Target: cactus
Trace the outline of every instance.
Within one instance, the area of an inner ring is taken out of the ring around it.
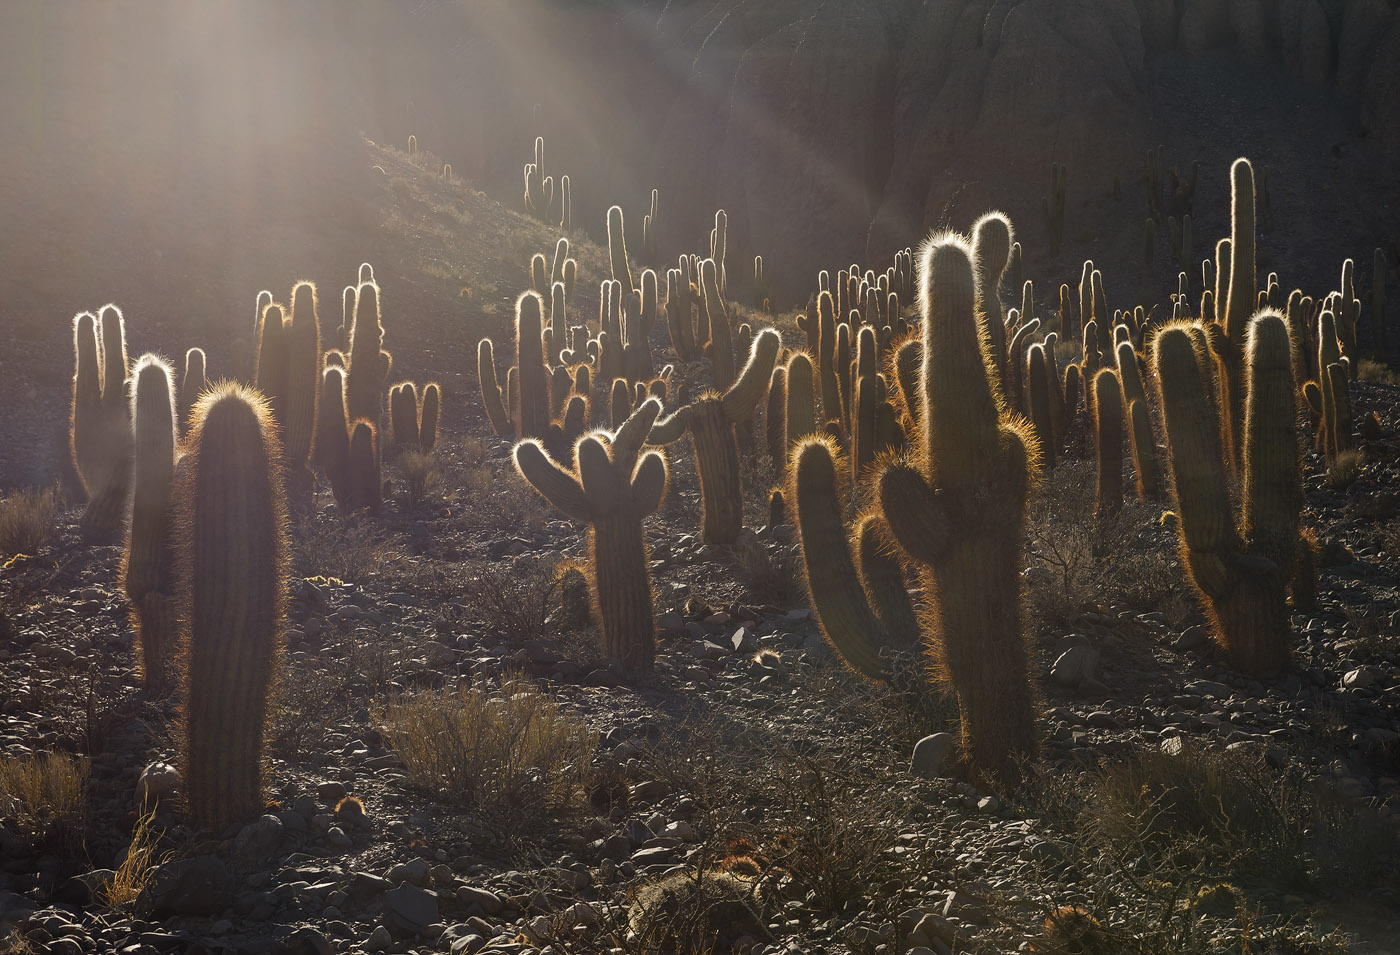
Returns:
[[[438,432],[440,412],[441,389],[438,383],[430,381],[424,385],[421,396],[419,416],[419,441],[422,452],[431,452],[435,449]]]
[[[878,406],[884,400],[881,396],[883,382],[879,380],[878,363],[878,348],[875,330],[872,326],[866,325],[861,328],[858,338],[856,363],[858,371],[856,380],[854,405],[851,419],[852,479],[858,481],[863,473],[875,462],[877,454],[876,437]]]
[[[785,433],[789,455],[798,442],[803,438],[820,433],[816,412],[816,397],[814,391],[814,373],[810,357],[804,352],[796,352],[789,359],[786,376],[786,408]]]
[[[781,478],[786,469],[788,444],[787,435],[787,367],[780,363],[774,369],[770,377],[765,414],[765,435],[768,453],[776,476]]]
[[[71,438],[74,461],[90,499],[80,521],[85,534],[103,541],[119,535],[125,520],[130,496],[133,443],[128,396],[128,367],[122,314],[115,305],[103,306],[95,323],[88,312],[75,318],[75,362]]]
[[[612,279],[621,284],[624,293],[630,295],[635,288],[630,269],[625,239],[623,213],[619,206],[614,205],[607,212],[607,233]]]
[[[836,305],[831,295],[824,292],[817,296],[817,363],[819,390],[816,394],[821,403],[823,421],[841,421],[842,402],[836,370],[836,348],[837,330]]]
[[[483,404],[490,424],[494,433],[499,436],[513,435],[514,427],[509,416],[498,381],[494,358],[494,349],[490,339],[482,339],[478,346],[478,376],[483,398]]]
[[[1142,501],[1159,499],[1162,491],[1160,467],[1157,460],[1155,440],[1151,428],[1146,396],[1140,372],[1136,353],[1128,341],[1117,345],[1115,354],[1122,393],[1121,407],[1127,410],[1126,422],[1128,426],[1131,451],[1136,479],[1136,492]],[[1142,406],[1136,409],[1134,404]]]
[[[346,383],[346,407],[349,420],[366,419],[376,426],[381,417],[386,383],[392,366],[390,353],[382,349],[384,333],[380,313],[378,286],[371,281],[357,285],[353,322],[350,332],[349,366]]]
[[[1047,358],[1047,349],[1040,343],[1030,345],[1027,362],[1027,389],[1029,416],[1036,440],[1042,451],[1042,460],[1046,471],[1052,470],[1055,462],[1055,431],[1053,423],[1052,377]]]
[[[1183,560],[1210,611],[1215,633],[1233,667],[1257,677],[1273,676],[1288,665],[1290,637],[1284,589],[1297,568],[1301,540],[1298,519],[1302,498],[1294,424],[1296,405],[1287,325],[1278,313],[1266,310],[1247,324],[1245,423],[1243,429],[1244,494],[1238,519],[1233,511],[1219,429],[1205,384],[1210,358],[1201,348],[1202,337],[1179,325],[1166,328],[1155,338],[1154,359],[1161,396]]]
[[[712,365],[715,388],[719,390],[727,390],[734,383],[734,351],[728,314],[725,305],[716,262],[712,259],[705,259],[700,264],[701,311],[706,315],[709,334],[709,344],[707,350]]]
[[[732,544],[743,528],[743,498],[739,464],[739,453],[733,426],[750,418],[763,398],[777,359],[781,338],[775,330],[765,329],[754,339],[750,355],[742,374],[724,393],[706,393],[653,425],[647,442],[654,444],[669,444],[688,432],[692,439],[702,495],[702,538],[706,543]]]
[[[540,295],[528,290],[518,298],[516,304],[516,323],[517,383],[519,391],[518,434],[524,437],[543,437],[547,432],[550,420],[548,374],[544,361],[542,339],[543,301]]]
[[[418,449],[419,443],[418,399],[415,385],[411,382],[402,382],[392,387],[389,394],[390,425],[395,444],[404,449]]]
[[[1241,365],[1245,340],[1250,319],[1256,308],[1258,289],[1255,247],[1255,199],[1253,170],[1248,160],[1240,157],[1231,167],[1232,194],[1230,243],[1228,249],[1228,284],[1223,302],[1225,336],[1229,346],[1223,357],[1226,395],[1220,403],[1226,415],[1233,453],[1232,458],[1236,464],[1242,441],[1244,410],[1244,378]],[[1217,294],[1217,309],[1222,301]]]
[[[179,391],[179,408],[177,424],[188,422],[190,412],[195,402],[207,386],[206,367],[206,355],[202,349],[195,347],[189,349],[186,353],[183,376]]]
[[[132,513],[127,533],[123,570],[123,586],[131,607],[131,618],[141,651],[141,676],[148,693],[164,697],[173,689],[176,629],[171,530],[172,483],[176,460],[177,428],[172,369],[159,357],[149,354],[138,360],[133,375],[135,386],[131,401],[132,428],[134,437]]]
[[[263,810],[262,761],[268,703],[281,646],[287,557],[285,504],[277,466],[280,450],[268,407],[260,395],[235,385],[220,385],[196,403],[180,491],[184,512],[179,527],[178,560],[184,574],[181,598],[185,608],[184,792],[195,825],[216,833]]]
[[[976,304],[982,347],[983,360],[986,364],[995,402],[1001,407],[1005,399],[1004,380],[1008,354],[1006,329],[1004,323],[1005,310],[1000,295],[1000,287],[1014,238],[1010,220],[1001,212],[989,212],[974,223],[972,233],[974,266],[977,270]]]
[[[319,402],[317,456],[329,483],[335,500],[342,509],[347,509],[350,500],[349,431],[345,407],[345,376],[343,368],[328,364],[323,372],[321,397]]]
[[[1122,462],[1123,405],[1121,387],[1113,369],[1105,368],[1097,372],[1091,384],[1093,400],[1090,405],[1094,421],[1097,474],[1095,514],[1100,517],[1116,514],[1121,509],[1123,497]]]
[[[538,219],[545,220],[553,198],[546,186],[543,162],[543,137],[537,137],[534,144],[534,161],[524,165],[525,189],[524,202],[526,212]]]
[[[681,361],[692,361],[697,354],[693,314],[695,304],[691,284],[682,269],[669,269],[666,278],[666,300],[667,322],[673,350]]]
[[[561,204],[561,211],[560,228],[567,232],[572,231],[572,203],[570,177],[566,174],[560,178]]]
[[[659,261],[659,190],[654,187],[651,191],[649,212],[644,216],[643,225],[643,258],[647,264],[654,264]]]
[[[649,398],[615,433],[595,432],[581,439],[575,447],[573,468],[564,468],[550,459],[538,441],[524,440],[515,446],[513,457],[517,470],[534,489],[570,518],[590,524],[590,571],[605,655],[621,660],[629,669],[650,670],[655,654],[655,626],[646,547],[642,531],[642,519],[658,509],[667,485],[666,459],[660,451],[640,452],[661,408],[659,401]]]
[[[725,265],[727,240],[727,214],[721,209],[716,211],[714,220],[715,224],[710,236],[710,257],[715,264],[718,286],[721,296],[727,295],[727,274]]]
[[[380,475],[379,433],[372,423],[364,419],[353,422],[350,433],[348,461],[348,495],[344,509],[348,511],[367,510],[371,513],[376,513],[382,505],[382,484]]]

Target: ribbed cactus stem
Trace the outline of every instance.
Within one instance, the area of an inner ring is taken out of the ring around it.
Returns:
[[[494,348],[491,339],[482,339],[478,346],[478,377],[482,394],[484,408],[493,431],[498,436],[512,435],[514,431],[497,376],[494,355]]]
[[[1097,477],[1095,512],[1099,517],[1115,514],[1121,509],[1123,497],[1122,462],[1123,454],[1123,416],[1122,393],[1118,378],[1112,369],[1104,368],[1097,373],[1092,381],[1093,395],[1092,409],[1094,418]]]
[[[965,757],[975,769],[1003,778],[1015,778],[1019,762],[1037,750],[1019,586],[1028,490],[1038,465],[1033,442],[1015,420],[1000,416],[991,363],[981,348],[972,252],[960,236],[942,235],[931,238],[920,252],[920,312],[924,316],[921,433],[914,458],[920,466],[890,465],[880,477],[880,505],[900,546],[923,567],[933,631],[943,636],[939,656],[958,695]]]
[[[180,525],[179,559],[185,573],[184,601],[187,608],[186,686],[184,720],[184,790],[192,818],[199,827],[215,833],[258,814],[263,808],[262,761],[268,700],[280,651],[286,569],[285,506],[277,468],[280,450],[266,403],[255,393],[228,384],[210,392],[196,404],[184,468],[182,496],[187,511]]]
[[[1044,466],[1048,471],[1054,467],[1055,455],[1055,439],[1052,415],[1051,380],[1046,358],[1046,351],[1041,343],[1030,346],[1027,363],[1027,394],[1030,419]]]
[[[107,305],[99,313],[97,347],[101,354],[101,391],[92,428],[88,429],[89,444],[88,463],[91,473],[83,477],[89,495],[89,501],[81,520],[84,532],[103,540],[117,537],[126,519],[130,493],[133,443],[128,394],[128,367],[122,314],[115,305]],[[80,347],[79,364],[83,360]]]
[[[380,315],[379,288],[371,282],[363,282],[357,287],[353,326],[350,331],[350,348],[346,390],[346,406],[350,420],[365,419],[377,426],[381,416],[386,382],[390,368],[386,352],[382,351],[384,333]]]
[[[183,376],[179,391],[179,413],[178,422],[187,422],[193,405],[207,386],[206,355],[201,348],[195,347],[189,349],[186,353]]]
[[[74,317],[74,331],[75,370],[72,389],[70,428],[70,446],[74,465],[90,497],[96,496],[99,490],[98,476],[101,468],[100,439],[102,404],[102,370],[98,355],[98,341],[96,317],[86,311]]]
[[[768,452],[776,475],[780,478],[785,474],[787,462],[787,450],[788,446],[786,425],[787,387],[787,366],[780,365],[771,373],[765,415],[765,434]]]
[[[389,406],[391,431],[396,445],[409,449],[417,449],[419,445],[418,422],[418,405],[416,388],[412,382],[404,382],[394,386],[390,391],[390,402]]]
[[[614,205],[607,212],[607,232],[612,278],[621,284],[625,294],[631,294],[635,287],[631,274],[625,240],[623,213],[619,206]]]
[[[804,351],[792,354],[787,367],[786,437],[790,453],[802,438],[819,433],[815,404],[814,372],[810,357]]]
[[[148,692],[162,696],[173,690],[176,615],[172,600],[174,586],[171,531],[171,489],[175,464],[177,431],[172,371],[159,357],[147,354],[138,361],[134,370],[135,389],[132,398],[134,453],[132,510],[127,533],[123,572],[123,582],[141,652],[141,677]]]
[[[345,509],[349,511],[367,510],[371,513],[377,512],[382,505],[382,487],[380,472],[379,440],[377,430],[372,423],[364,419],[359,419],[353,423],[350,434],[348,465],[349,486],[347,503]]]
[[[341,508],[347,508],[350,499],[349,430],[345,407],[345,374],[342,368],[328,365],[323,371],[321,396],[318,411],[318,439],[316,447],[317,458],[324,471],[336,502]]]
[[[1157,458],[1155,440],[1151,427],[1146,395],[1143,385],[1136,353],[1129,341],[1116,345],[1116,360],[1122,392],[1122,407],[1128,412],[1125,421],[1128,427],[1132,457],[1136,478],[1136,491],[1141,500],[1155,500],[1161,496],[1162,486],[1160,467]],[[1134,404],[1142,406],[1135,410]]]
[[[423,452],[432,452],[436,445],[440,412],[440,386],[435,382],[428,382],[424,387],[421,398],[419,430],[419,442]]]
[[[532,291],[527,291],[518,298],[516,305],[516,329],[517,379],[519,391],[519,434],[523,437],[543,437],[547,432],[551,417],[549,405],[549,375],[545,365],[542,341],[543,303],[541,296]]]
[[[715,261],[707,258],[700,265],[702,300],[701,307],[707,317],[709,332],[708,353],[712,364],[715,389],[725,390],[733,383],[735,371],[734,362],[734,352],[728,313],[724,301]]]
[[[284,454],[291,468],[304,470],[312,452],[317,421],[317,408],[321,388],[322,348],[316,287],[312,282],[302,281],[293,286],[290,321],[287,326],[288,375],[285,399]]]

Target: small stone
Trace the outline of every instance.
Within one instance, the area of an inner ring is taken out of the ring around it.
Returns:
[[[366,947],[369,951],[376,952],[382,952],[387,951],[393,946],[393,938],[388,929],[381,925],[376,928],[371,934],[366,943]]]
[[[314,928],[308,927],[303,927],[294,932],[283,941],[278,955],[332,955],[333,949],[330,942],[324,934]]]
[[[910,772],[913,776],[923,778],[936,778],[940,776],[944,762],[952,749],[954,741],[952,735],[947,733],[936,733],[925,737],[916,744],[911,761]]]
[[[408,862],[393,866],[386,874],[386,879],[391,883],[397,883],[408,882],[418,886],[423,886],[427,880],[429,868],[429,862],[421,857]]]
[[[1050,673],[1051,679],[1063,686],[1076,687],[1094,677],[1100,654],[1092,646],[1080,645],[1068,648],[1055,660]]]
[[[459,887],[456,892],[457,899],[467,905],[477,904],[487,915],[499,915],[504,907],[504,901],[495,893],[485,888],[465,885]]]
[[[147,809],[164,797],[174,792],[180,785],[180,775],[174,767],[164,762],[153,762],[145,767],[138,778],[135,797],[137,809]]]
[[[326,839],[327,843],[331,848],[342,851],[350,849],[354,844],[350,836],[338,826],[331,826],[326,833]]]
[[[236,855],[250,859],[263,858],[272,852],[280,842],[285,828],[277,815],[266,814],[260,817],[242,828],[233,840],[233,850]]]
[[[1357,689],[1373,686],[1385,676],[1385,670],[1379,666],[1367,665],[1352,669],[1344,675],[1341,682],[1343,687]]]
[[[410,884],[405,884],[384,893],[384,917],[386,926],[403,934],[418,935],[430,925],[439,921],[438,899],[436,893]]]

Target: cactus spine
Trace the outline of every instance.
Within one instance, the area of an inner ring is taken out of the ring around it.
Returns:
[[[267,705],[280,648],[286,566],[285,505],[277,466],[280,448],[266,403],[256,394],[234,385],[223,385],[206,394],[195,406],[181,494],[186,512],[180,524],[179,560],[185,571],[183,599],[187,607],[187,645],[184,725],[185,793],[195,824],[214,833],[258,813],[263,808],[261,764]]]
[[[595,432],[581,439],[575,447],[573,468],[565,468],[552,461],[537,440],[523,440],[514,449],[515,468],[544,498],[570,518],[589,523],[592,584],[605,655],[621,660],[629,669],[650,670],[655,656],[655,625],[646,546],[641,521],[660,506],[668,481],[665,455],[657,451],[640,453],[661,406],[657,400],[648,398],[614,434]]]
[[[206,355],[202,349],[195,347],[188,350],[186,354],[183,377],[179,392],[179,415],[177,423],[187,423],[193,405],[200,395],[207,388],[206,365]]]
[[[173,689],[176,617],[173,601],[173,556],[170,536],[172,487],[176,457],[177,429],[172,371],[159,357],[147,354],[138,361],[134,370],[135,389],[131,399],[134,441],[133,493],[131,518],[128,528],[123,569],[123,585],[131,607],[131,617],[141,650],[141,672],[144,685],[151,694],[164,696]]]

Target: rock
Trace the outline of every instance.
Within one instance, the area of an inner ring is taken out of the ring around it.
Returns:
[[[153,762],[144,768],[137,781],[135,796],[135,804],[138,810],[150,808],[162,798],[171,794],[180,786],[181,780],[178,771],[172,766],[163,762]]]
[[[1373,665],[1366,665],[1351,670],[1344,675],[1341,682],[1343,687],[1354,689],[1366,688],[1374,685],[1381,681],[1386,675],[1386,671],[1381,667]]]
[[[345,785],[339,782],[327,781],[318,785],[317,790],[318,798],[325,804],[332,806],[345,796],[347,792]]]
[[[96,869],[68,879],[55,889],[52,900],[58,902],[80,906],[87,906],[98,900],[112,883],[116,875],[115,871],[110,869]]]
[[[278,950],[278,955],[332,955],[333,949],[330,942],[324,934],[314,928],[304,927],[299,929],[283,940]]]
[[[1163,739],[1159,745],[1161,752],[1169,756],[1181,756],[1185,751],[1186,745],[1184,739],[1179,736],[1173,736]]]
[[[953,735],[946,733],[936,733],[925,737],[916,744],[911,760],[910,775],[921,778],[936,778],[942,775],[942,767],[954,744]]]
[[[439,920],[438,898],[435,892],[412,885],[405,884],[384,893],[384,920],[387,927],[400,934],[417,935]]]
[[[277,815],[266,814],[243,827],[233,839],[233,851],[236,855],[246,859],[261,859],[270,854],[280,842],[285,828]]]
[[[1172,644],[1173,649],[1180,651],[1189,651],[1204,645],[1209,639],[1206,627],[1199,625],[1193,625],[1182,632]]]
[[[332,826],[327,829],[326,836],[327,845],[334,849],[340,851],[344,851],[349,849],[353,846],[353,842],[351,838],[344,830],[337,826]]]
[[[1050,675],[1053,680],[1063,686],[1076,687],[1094,677],[1099,659],[1099,652],[1092,647],[1085,645],[1071,646],[1057,658],[1052,666]]]
[[[159,866],[136,901],[135,909],[148,917],[161,918],[171,915],[213,915],[227,907],[233,891],[233,876],[222,860],[216,856],[209,855],[169,862]]]
[[[381,925],[374,930],[365,944],[367,949],[372,952],[384,952],[391,949],[393,945],[393,937],[387,928]]]
[[[393,866],[386,874],[386,880],[391,883],[408,882],[418,886],[423,886],[427,881],[429,869],[429,862],[421,857],[405,863]]]
[[[11,923],[17,923],[28,918],[40,908],[38,904],[13,892],[0,890],[0,924]]]
[[[504,902],[497,894],[486,888],[464,885],[455,890],[458,900],[467,905],[476,904],[487,915],[499,915],[504,907]]]

